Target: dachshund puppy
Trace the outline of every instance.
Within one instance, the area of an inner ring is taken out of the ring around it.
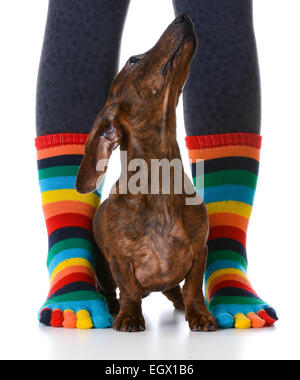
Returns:
[[[158,170],[159,184],[155,192],[150,184],[154,170],[151,163],[155,160],[181,163],[181,157],[176,138],[176,109],[180,95],[188,77],[191,64],[197,50],[197,39],[192,22],[187,15],[181,15],[169,26],[156,45],[149,52],[131,58],[113,82],[107,102],[98,117],[88,139],[83,160],[78,173],[76,187],[79,193],[84,194],[95,191],[101,183],[112,151],[120,145],[121,152],[127,152],[123,157],[121,177],[115,186],[115,190],[99,208],[94,219],[94,235],[100,251],[96,258],[96,272],[98,279],[100,292],[106,296],[111,313],[118,313],[113,326],[115,330],[126,332],[144,331],[145,325],[141,306],[142,298],[155,291],[161,291],[174,305],[176,309],[185,310],[187,320],[192,331],[216,331],[216,322],[209,312],[205,304],[202,287],[207,255],[208,219],[205,206],[193,188],[189,180],[187,187],[182,185],[181,191],[175,188],[178,175],[172,167],[170,171],[170,190],[168,194],[164,193],[162,183],[163,179],[162,170]],[[143,191],[125,192],[137,174],[127,170],[129,164],[138,159],[147,164],[148,170],[144,170],[139,182]],[[120,289],[120,305],[116,298],[116,287]],[[182,166],[178,173],[187,181]],[[197,201],[191,206],[187,199]],[[185,280],[182,292],[179,284]]]

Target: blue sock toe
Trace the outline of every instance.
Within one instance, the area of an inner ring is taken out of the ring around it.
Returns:
[[[234,327],[234,319],[231,314],[226,313],[223,313],[216,315],[216,318],[218,326],[221,329],[229,329]]]
[[[107,305],[103,303],[102,307],[99,305],[95,308],[92,310],[92,318],[94,326],[94,328],[99,329],[107,328],[111,328],[113,324],[113,319],[109,313]]]
[[[92,318],[94,326],[94,328],[99,329],[111,328],[113,324],[113,318],[109,315],[105,316],[101,315],[98,315]]]

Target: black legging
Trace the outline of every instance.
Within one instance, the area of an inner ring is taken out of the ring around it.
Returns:
[[[130,0],[49,0],[49,9],[38,82],[37,101],[37,136],[66,132],[88,133],[97,115],[105,103],[111,83],[117,72],[122,32]],[[187,135],[192,136],[236,132],[260,133],[260,82],[255,37],[253,29],[252,0],[173,0],[176,15],[187,12],[194,22],[199,39],[199,50],[193,65],[189,80],[184,91],[185,124]]]

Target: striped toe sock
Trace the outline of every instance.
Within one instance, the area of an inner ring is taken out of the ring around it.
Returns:
[[[206,300],[210,310],[216,317],[222,316],[225,326],[230,327],[247,326],[252,323],[258,325],[257,321],[253,319],[253,314],[265,309],[269,306],[259,298],[253,289],[247,277],[247,263],[246,242],[247,230],[253,204],[258,177],[261,140],[259,135],[243,133],[189,137],[186,138],[192,169],[194,185],[198,193],[203,197],[208,210],[210,225],[210,233],[208,241],[209,254],[205,278]],[[203,166],[204,159],[204,173],[199,170],[199,165]],[[250,315],[249,319],[244,315]]]
[[[96,291],[96,279],[94,269],[94,242],[92,232],[92,223],[95,212],[100,202],[100,196],[98,192],[87,195],[79,195],[75,188],[76,175],[83,156],[87,134],[76,134],[66,133],[60,134],[43,136],[36,139],[39,180],[42,197],[42,204],[48,233],[49,249],[47,264],[50,276],[50,292],[40,314],[44,316],[44,321],[47,325],[47,317],[50,321],[52,311],[52,325],[63,324],[63,312],[70,310],[76,313],[81,310],[96,307],[99,311],[99,304],[94,303],[100,300],[106,314],[106,302],[103,296]]]

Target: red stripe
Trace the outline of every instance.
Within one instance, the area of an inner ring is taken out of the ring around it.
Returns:
[[[190,136],[186,137],[186,145],[189,150],[198,149],[205,149],[221,147],[230,146],[246,146],[255,148],[260,149],[262,144],[262,138],[260,135],[248,133],[231,133],[227,134],[210,135],[202,136]]]
[[[62,133],[58,134],[53,134],[41,136],[36,138],[35,141],[35,145],[38,150],[40,150],[59,146],[66,145],[77,145],[75,144],[81,145],[85,145],[86,142],[88,137],[88,134],[84,133]]]
[[[253,289],[248,287],[244,284],[240,282],[236,281],[223,281],[225,282],[221,282],[214,287],[214,288],[210,290],[209,294],[210,300],[216,291],[217,292],[218,290],[231,287],[238,288],[245,290],[253,294],[258,297],[258,296],[253,290]]]
[[[84,228],[92,232],[92,219],[84,215],[78,214],[74,214],[70,213],[68,214],[62,214],[54,216],[46,220],[46,223],[48,232],[48,236],[49,236],[56,230],[67,227],[79,227]]]
[[[218,226],[210,229],[210,233],[208,241],[210,241],[221,238],[225,238],[232,239],[238,241],[246,247],[246,240],[247,236],[245,232],[242,230],[235,227],[225,226]]]
[[[62,279],[52,288],[51,289],[48,296],[49,297],[57,291],[67,285],[77,282],[86,282],[96,286],[95,278],[93,278],[83,273],[74,273],[70,275],[69,275]]]

